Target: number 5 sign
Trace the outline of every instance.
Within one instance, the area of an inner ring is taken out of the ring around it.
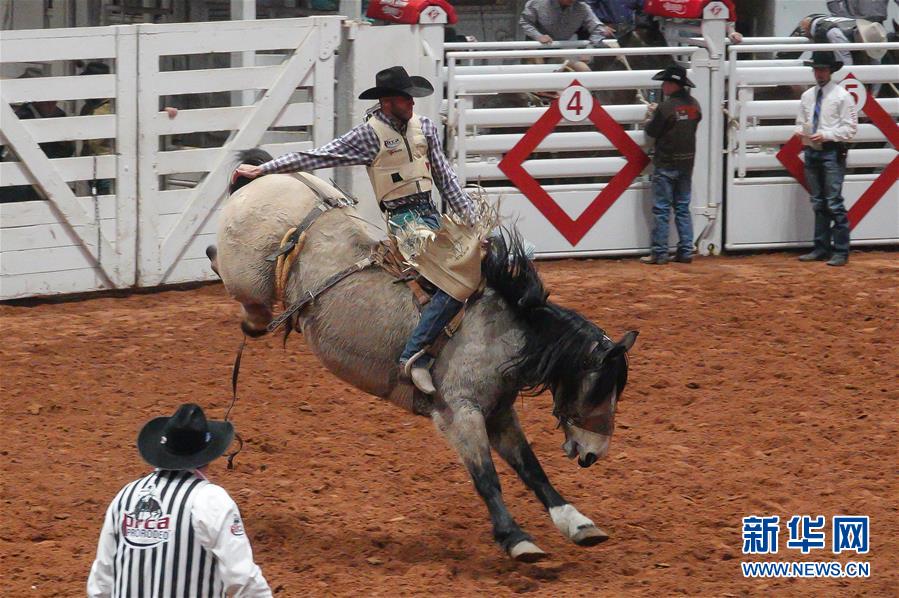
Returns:
[[[857,111],[862,111],[866,104],[867,100],[867,91],[865,85],[850,75],[844,79],[840,84],[852,97]]]

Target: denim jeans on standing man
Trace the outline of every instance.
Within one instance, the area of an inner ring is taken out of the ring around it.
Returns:
[[[677,254],[685,257],[693,254],[693,234],[690,210],[692,169],[687,171],[678,169],[657,167],[652,177],[653,204],[652,211],[656,219],[651,238],[653,256],[657,257],[668,256],[668,246],[670,214],[673,208],[678,235]]]
[[[463,302],[457,300],[439,288],[422,310],[419,322],[407,342],[400,357],[400,362],[404,363],[420,350],[434,342],[442,331],[463,306]],[[393,211],[389,213],[387,223],[391,233],[396,235],[399,230],[413,221],[425,225],[434,230],[439,229],[439,223],[436,212],[427,212],[413,208],[413,209]],[[429,365],[430,358],[424,356],[415,363],[425,367]]]
[[[849,221],[842,194],[842,187],[846,169],[845,160],[838,149],[817,150],[807,147],[805,151],[805,174],[815,218],[814,237],[814,249],[816,253],[848,256],[850,241]],[[834,224],[831,230],[831,220]]]

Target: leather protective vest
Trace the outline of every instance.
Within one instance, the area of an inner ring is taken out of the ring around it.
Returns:
[[[849,18],[822,15],[813,21],[813,41],[816,43],[828,43],[827,33],[834,28],[839,28],[850,42],[855,41],[855,36],[857,28],[856,20]]]
[[[374,115],[367,121],[379,138],[379,152],[367,170],[378,203],[402,198],[417,193],[430,191],[432,187],[432,178],[428,156],[428,142],[422,130],[420,117],[416,114],[408,121],[405,136]]]

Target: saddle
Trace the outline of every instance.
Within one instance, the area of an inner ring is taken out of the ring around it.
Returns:
[[[278,250],[265,259],[276,264],[275,281],[276,299],[283,304],[283,312],[269,324],[268,329],[271,333],[287,323],[286,334],[293,330],[299,331],[299,316],[303,308],[320,295],[348,276],[372,266],[377,266],[395,278],[394,283],[405,283],[410,290],[419,313],[429,301],[437,289],[408,264],[393,238],[380,241],[369,256],[327,278],[314,289],[306,292],[300,300],[291,305],[285,303],[284,293],[290,272],[305,243],[306,233],[319,216],[331,209],[354,205],[350,202],[340,202],[324,197],[306,181],[301,179],[316,192],[319,202],[299,225],[288,230],[282,239]],[[425,351],[435,359],[447,342],[458,330],[464,318],[465,309],[465,304],[445,328],[440,336]],[[466,302],[476,299],[483,289],[483,284]]]
[[[437,287],[427,280],[407,263],[393,238],[389,238],[380,242],[377,246],[374,253],[376,257],[375,261],[382,269],[395,278],[394,284],[405,284],[410,290],[417,309],[420,313],[437,291]],[[447,325],[435,341],[426,348],[426,353],[434,359],[438,356],[447,342],[458,330],[462,323],[468,303],[477,300],[483,292],[483,282],[478,290],[467,299],[460,310]]]

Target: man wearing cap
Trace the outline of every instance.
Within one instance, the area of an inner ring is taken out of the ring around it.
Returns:
[[[201,408],[194,404],[184,404],[170,417],[158,417],[148,422],[140,432],[137,442],[140,455],[157,470],[122,487],[107,509],[95,559],[87,583],[88,597],[165,596],[232,596],[262,598],[271,597],[272,593],[259,567],[254,563],[252,551],[237,506],[224,489],[207,480],[206,466],[226,451],[235,436],[231,422],[207,421]]]
[[[816,85],[802,94],[795,133],[801,136],[804,146],[805,175],[815,216],[813,251],[799,257],[800,261],[826,261],[829,266],[844,266],[848,260],[850,240],[849,222],[842,194],[842,188],[846,167],[846,143],[856,135],[858,124],[857,112],[851,95],[841,86],[832,81],[832,74],[843,66],[831,52],[814,52],[811,60],[804,63],[813,68]]]
[[[317,149],[290,153],[258,166],[241,164],[234,175],[252,178],[267,174],[306,171],[337,166],[365,165],[377,199],[391,233],[397,236],[410,228],[440,229],[440,216],[431,198],[431,188],[435,185],[450,208],[464,224],[475,225],[477,217],[472,201],[462,189],[443,152],[436,125],[428,118],[414,113],[414,98],[432,95],[434,89],[425,78],[408,75],[403,67],[395,66],[376,73],[376,86],[363,92],[358,99],[378,100],[379,104],[367,112],[365,121],[342,136]],[[399,357],[400,370],[423,392],[431,395],[436,391],[430,373],[431,359],[424,352],[459,311],[466,298],[439,288],[422,310],[420,319]]]
[[[702,116],[699,104],[687,90],[695,85],[687,78],[686,69],[675,64],[654,75],[652,79],[662,81],[662,92],[666,99],[658,106],[650,105],[645,134],[655,140],[654,169],[652,179],[654,226],[651,238],[651,254],[640,259],[645,264],[662,265],[668,262],[668,245],[670,214],[673,207],[679,240],[674,261],[682,263],[691,263],[693,250],[693,234],[690,210],[692,173],[694,160],[696,131]]]

